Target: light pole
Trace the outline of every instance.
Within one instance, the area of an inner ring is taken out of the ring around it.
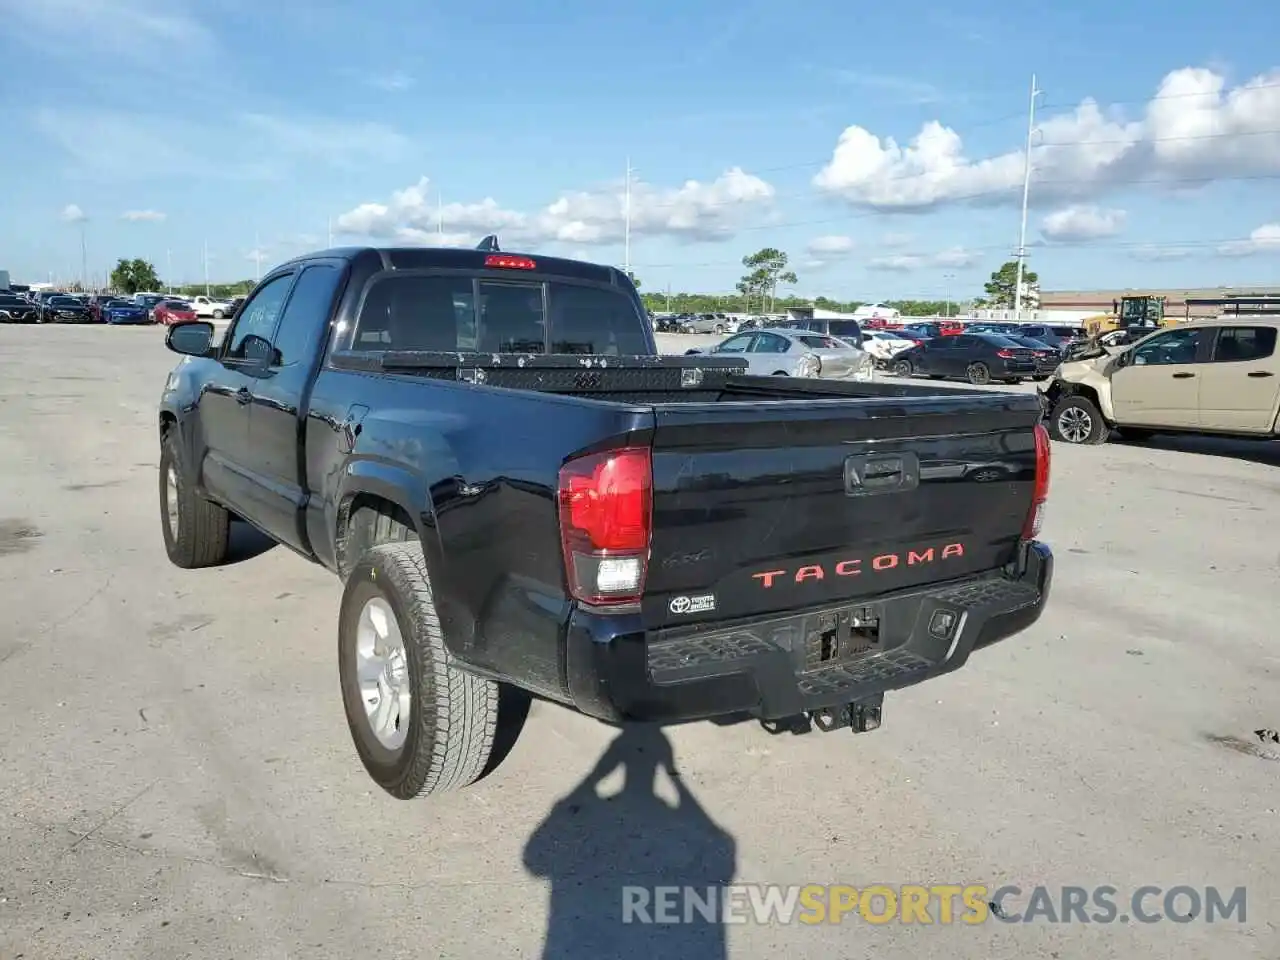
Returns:
[[[1032,160],[1031,156],[1032,142],[1035,131],[1035,110],[1036,100],[1042,91],[1037,88],[1034,73],[1031,82],[1028,130],[1027,134],[1021,214],[1021,220],[1014,299],[1015,320],[1021,320],[1023,278],[1026,258],[1026,235],[1028,212],[1029,190],[1032,172]]]
[[[951,303],[949,297],[952,282],[956,279],[955,273],[947,273],[943,275],[944,285],[944,317],[950,318],[950,309]]]

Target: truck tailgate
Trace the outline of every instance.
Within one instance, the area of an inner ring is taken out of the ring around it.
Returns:
[[[653,442],[653,528],[643,616],[648,628],[723,620],[874,595],[999,568],[1014,559],[1034,494],[1036,459],[1034,428],[1041,414],[1034,399],[1015,394],[967,391],[919,398],[882,398],[657,406]]]

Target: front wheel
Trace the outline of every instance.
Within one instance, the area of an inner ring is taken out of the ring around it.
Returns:
[[[717,335],[721,335],[724,333],[724,329],[723,325],[718,324],[714,326],[714,333]]]
[[[391,795],[403,800],[467,786],[481,777],[494,751],[499,705],[499,684],[465,672],[450,663],[420,542],[399,542],[376,545],[362,554],[347,579],[341,604],[338,637],[339,675],[347,721],[357,751],[369,776]]]
[[[1083,396],[1070,396],[1060,401],[1054,408],[1050,415],[1050,432],[1054,439],[1067,443],[1091,445],[1102,444],[1106,439],[1109,431],[1100,411],[1092,401]]]
[[[213,319],[220,320],[224,318],[224,312],[219,309],[215,309],[212,313]]]
[[[200,496],[191,486],[183,467],[176,434],[171,431],[162,442],[159,470],[159,488],[162,528],[166,552],[171,562],[180,568],[192,569],[217,565],[226,559],[229,547],[230,515],[226,509]]]
[[[984,364],[980,362],[975,362],[968,365],[966,369],[966,375],[969,382],[975,385],[985,385],[990,383],[991,377],[989,368]]]

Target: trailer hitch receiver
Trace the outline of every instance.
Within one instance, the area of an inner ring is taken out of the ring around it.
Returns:
[[[847,728],[856,733],[863,733],[877,730],[882,725],[883,705],[883,693],[877,696],[834,707],[812,711],[810,715],[813,723],[819,731],[826,732]]]

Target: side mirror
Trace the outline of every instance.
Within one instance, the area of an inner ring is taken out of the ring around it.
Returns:
[[[167,330],[165,342],[167,348],[176,353],[190,356],[201,357],[210,356],[214,334],[214,324],[204,321],[189,321],[175,324]]]

